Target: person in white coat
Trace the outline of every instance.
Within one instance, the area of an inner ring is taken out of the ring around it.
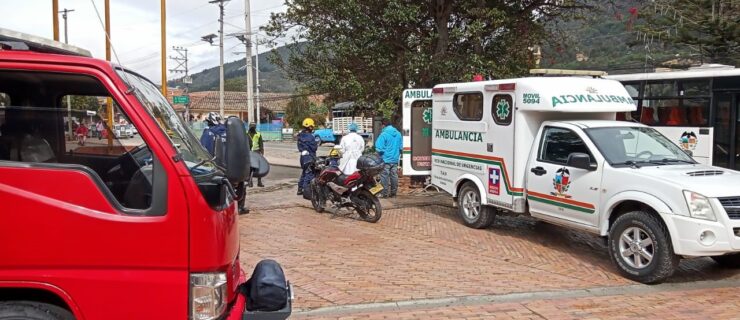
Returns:
[[[365,148],[365,140],[357,133],[358,129],[358,125],[355,123],[351,123],[348,127],[350,132],[342,138],[338,147],[342,155],[339,166],[339,168],[345,175],[349,175],[357,171],[357,161],[362,155]]]

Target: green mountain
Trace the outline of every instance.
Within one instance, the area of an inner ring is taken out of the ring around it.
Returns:
[[[285,74],[275,65],[269,61],[268,57],[273,53],[269,52],[262,52],[258,57],[252,56],[253,65],[258,58],[259,60],[259,66],[260,88],[261,92],[277,92],[282,93],[295,91],[296,84],[289,80]],[[235,60],[224,64],[224,76],[225,82],[224,86],[226,91],[245,91],[246,84],[245,67],[245,59]],[[197,91],[218,90],[219,84],[219,67],[215,66],[191,75],[193,83],[189,85],[190,92]],[[288,47],[284,46],[276,49],[277,52],[281,57],[286,58],[288,51]],[[182,86],[181,78],[167,82],[171,86]]]

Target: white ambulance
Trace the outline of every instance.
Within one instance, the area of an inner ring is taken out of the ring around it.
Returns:
[[[483,228],[489,226],[497,212],[523,213],[551,223],[594,233],[607,238],[611,259],[626,277],[644,283],[660,282],[672,274],[681,257],[709,256],[725,266],[740,267],[740,172],[699,164],[673,142],[650,127],[636,123],[615,121],[616,113],[635,110],[635,103],[620,82],[612,80],[566,77],[535,77],[518,79],[436,85],[433,90],[432,157],[431,175],[433,184],[453,195],[464,223],[470,227]]]

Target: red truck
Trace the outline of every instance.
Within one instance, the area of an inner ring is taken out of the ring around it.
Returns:
[[[232,117],[227,124],[228,140],[224,145],[226,167],[217,165],[153,83],[134,72],[102,60],[90,58],[87,51],[49,40],[0,29],[0,319],[240,319],[283,318],[290,314],[290,302],[286,296],[285,308],[275,313],[252,313],[245,310],[246,297],[239,288],[245,278],[239,262],[239,235],[233,182],[246,178],[249,169],[246,137],[241,120]],[[83,146],[74,141],[72,128],[84,123],[88,128],[99,128],[98,123],[103,123],[107,134],[94,133]],[[110,133],[113,123],[131,123],[140,133],[132,139],[120,140]]]

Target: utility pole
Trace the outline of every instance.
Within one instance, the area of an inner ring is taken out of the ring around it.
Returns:
[[[223,42],[224,36],[223,32],[224,16],[224,2],[228,1],[230,0],[213,0],[208,3],[218,3],[219,8],[220,12],[219,19],[219,49],[220,53],[219,86],[219,112],[221,116],[224,116],[224,65]]]
[[[261,120],[260,99],[260,95],[259,72],[259,48],[258,50],[259,41],[255,41],[256,56],[255,63],[255,69],[256,87],[255,85],[256,93],[256,106],[257,110],[256,121],[258,127],[259,127]],[[256,35],[255,38],[256,40]]]
[[[178,53],[178,56],[170,56],[169,58],[176,61],[178,65],[174,68],[169,70],[170,72],[177,73],[184,73],[186,78],[188,75],[188,57],[187,55],[188,49],[183,47],[173,46],[172,49]]]
[[[70,140],[74,140],[74,137],[72,127],[71,102],[71,99],[70,95],[66,95],[67,109],[68,128]],[[68,13],[75,10],[69,10],[65,8],[64,10],[58,11],[58,13],[61,13],[64,21],[64,42],[68,45],[68,30],[67,23]]]
[[[167,62],[166,57],[166,0],[161,0],[160,5],[161,29],[160,28],[161,36],[161,78],[162,86],[161,91],[164,97],[167,98],[167,83],[166,66]]]
[[[58,11],[59,13],[58,4],[58,0],[52,0],[53,21],[53,40],[55,41],[59,41],[59,30]]]
[[[178,65],[174,69],[170,69],[170,72],[177,73],[184,73],[185,75],[182,79],[185,86],[185,93],[187,94],[189,91],[188,85],[190,82],[188,70],[188,57],[187,55],[188,49],[181,47],[174,46],[171,48],[178,53],[178,56],[170,56],[170,59],[175,60]],[[187,122],[189,113],[188,104],[187,103],[185,106],[185,119]]]
[[[68,43],[68,28],[67,23],[68,13],[71,12],[76,11],[73,9],[66,9],[66,8],[58,12],[61,13],[62,13],[62,17],[64,21],[64,40],[67,45]]]
[[[243,37],[246,48],[246,77],[247,99],[248,122],[252,122],[256,123],[254,120],[254,103],[253,90],[252,67],[252,55],[251,18],[251,11],[250,0],[245,0],[245,32]]]
[[[111,46],[110,42],[111,36],[110,25],[111,27],[110,18],[110,0],[105,0],[104,3],[105,30],[106,36],[105,40],[106,56],[106,61],[111,61]],[[113,138],[112,129],[114,125],[114,110],[111,96],[106,99],[106,104],[108,131],[107,139],[109,150],[113,145]]]

